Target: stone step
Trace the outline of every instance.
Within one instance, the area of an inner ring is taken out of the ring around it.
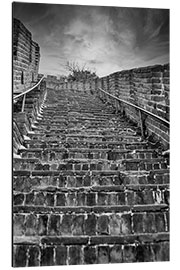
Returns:
[[[150,147],[147,142],[138,142],[132,143],[134,142],[129,143],[120,141],[102,141],[91,139],[93,140],[75,140],[75,138],[67,139],[62,136],[61,138],[57,139],[49,138],[51,139],[46,138],[43,140],[38,140],[34,139],[30,140],[25,140],[25,143],[28,148],[48,148],[50,147],[55,148],[59,148],[64,147],[69,149],[73,148],[77,148],[79,149],[83,148],[96,149],[113,149],[132,150],[149,149]]]
[[[146,150],[123,150],[119,149],[115,150],[109,149],[99,149],[77,148],[46,148],[42,150],[42,148],[32,148],[30,149],[20,149],[17,154],[20,154],[22,158],[37,158],[43,161],[49,162],[67,159],[94,159],[92,160],[97,159],[114,160],[114,161],[118,160],[139,159],[147,159],[158,158],[158,154],[153,150],[150,149]]]
[[[71,237],[67,236],[41,236],[37,237],[29,236],[15,236],[13,241],[14,243],[14,267],[37,266],[68,265],[98,264],[117,263],[142,262],[159,261],[168,261],[169,247],[169,233],[159,233],[153,234],[147,233],[149,234],[141,234],[117,236],[91,236],[87,237],[81,236],[75,236]]]
[[[50,124],[48,123],[43,125],[39,124],[35,126],[32,128],[34,131],[42,133],[47,131],[47,130],[52,132],[54,131],[59,132],[63,129],[67,129],[72,128],[76,129],[77,127],[80,129],[87,130],[97,128],[98,130],[105,129],[117,129],[115,130],[121,129],[124,127],[128,127],[127,124],[123,124],[123,126],[120,122],[120,124],[113,125],[115,124],[109,124],[108,122],[104,123],[102,122],[101,124],[97,123],[84,122],[76,121],[65,121],[61,123],[63,124],[58,125],[54,124]]]
[[[14,236],[31,236],[35,235],[40,236],[93,236],[91,235],[100,236],[133,236],[137,234],[147,233],[156,234],[169,232],[169,226],[168,205],[139,205],[131,207],[129,206],[94,206],[86,207],[88,206],[74,207],[47,207],[38,205],[36,206],[14,206],[13,212],[14,222],[13,221],[14,229]]]
[[[13,198],[13,206],[20,206],[39,205],[47,207],[68,206],[66,207],[87,206],[126,206],[133,207],[137,205],[154,205],[155,206],[165,204],[169,205],[169,187],[167,184],[163,185],[144,185],[108,186],[77,187],[59,187],[59,188],[47,185],[42,185],[32,186],[29,192],[25,191],[21,192],[17,191],[14,191]]]
[[[13,223],[14,235],[13,239],[14,249],[14,266],[42,266],[121,262],[158,261],[168,260],[169,236],[169,160],[163,157],[151,148],[151,144],[139,137],[139,130],[136,125],[127,120],[121,115],[116,115],[114,108],[102,102],[89,93],[81,93],[66,89],[56,91],[48,90],[47,98],[39,117],[32,127],[32,131],[28,134],[29,138],[25,142],[28,148],[20,150],[17,157],[13,159]],[[27,103],[26,112],[32,110],[31,106],[32,98]]]
[[[155,169],[159,170],[168,168],[167,160],[161,158],[143,159],[134,159],[124,160],[112,161],[100,159],[68,159],[60,161],[60,160],[50,162],[44,161],[46,162],[41,163],[39,159],[35,158],[14,158],[13,162],[13,166],[15,170],[57,170],[62,171],[67,170],[71,170],[75,171],[80,170],[91,171],[95,170],[102,171],[116,170],[121,171],[149,171]]]
[[[120,134],[119,135],[113,134],[113,130],[111,135],[100,135],[104,132],[103,131],[99,132],[98,129],[95,133],[91,130],[87,130],[83,133],[78,130],[74,129],[62,129],[60,130],[56,130],[48,132],[48,131],[41,132],[43,133],[38,132],[28,133],[28,137],[32,139],[38,140],[43,139],[43,140],[49,138],[55,140],[66,140],[67,143],[74,143],[74,141],[81,141],[92,140],[92,143],[101,142],[108,142],[110,143],[119,141],[120,145],[122,143],[141,143],[142,140],[140,136]]]
[[[163,169],[164,170],[142,171],[134,172],[130,172],[108,171],[77,171],[73,172],[72,170],[61,171],[43,170],[40,171],[17,170],[13,172],[13,189],[16,191],[23,191],[28,192],[37,187],[37,186],[44,187],[50,186],[52,189],[67,188],[95,187],[99,187],[103,186],[103,188],[107,187],[118,186],[119,190],[124,189],[127,185],[131,185],[134,189],[136,186],[143,189],[147,184],[149,188],[158,186],[159,188],[164,185],[169,185],[169,170]]]

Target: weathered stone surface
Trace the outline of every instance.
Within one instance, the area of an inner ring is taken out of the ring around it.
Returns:
[[[96,226],[97,218],[94,214],[89,214],[87,217],[86,221],[85,219],[85,231],[87,235],[95,235],[96,233]]]
[[[69,265],[80,265],[81,263],[81,248],[78,246],[71,246],[69,249]]]
[[[60,217],[59,215],[55,215],[51,214],[49,219],[48,234],[51,235],[59,235],[60,233]]]
[[[99,246],[98,249],[98,263],[101,264],[105,264],[109,263],[109,247],[107,246]]]
[[[29,251],[29,252],[28,266],[40,266],[39,253],[39,247],[35,246],[30,246]]]
[[[25,267],[27,262],[27,246],[19,245],[20,246],[16,246],[14,257],[14,265],[12,266],[17,267]]]
[[[99,217],[97,221],[98,231],[99,234],[105,234],[105,235],[109,234],[109,217],[105,215],[103,215]]]
[[[67,248],[63,246],[57,246],[55,249],[55,265],[65,265],[67,260]]]
[[[122,263],[123,261],[123,253],[122,246],[118,245],[114,246],[110,249],[110,263]]]
[[[41,250],[41,266],[53,266],[54,264],[54,248],[52,247],[42,247]]]
[[[88,246],[84,248],[84,263],[87,264],[96,264],[97,262],[96,248],[94,247]]]

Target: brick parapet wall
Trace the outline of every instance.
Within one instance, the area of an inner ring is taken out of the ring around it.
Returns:
[[[128,101],[145,109],[165,119],[169,120],[169,64],[164,65],[159,65],[141,68],[118,72],[106,77],[100,78],[100,87],[112,94],[124,100]],[[109,88],[107,83],[109,77]]]
[[[140,107],[164,119],[169,121],[170,117],[169,116],[170,109],[169,94],[170,87],[169,86],[169,64],[164,65],[158,65],[139,68],[117,72],[109,75],[98,80],[96,89],[94,93],[99,93],[97,88],[99,87],[113,95],[123,100],[127,101]],[[153,135],[155,141],[161,141],[163,148],[169,148],[169,129],[165,125],[154,118],[148,116],[145,121],[147,135]],[[130,107],[132,106],[125,105],[123,109],[126,116],[135,122],[139,122],[139,113],[137,109]],[[114,102],[111,98],[111,103],[115,103]],[[110,101],[109,97],[107,101]]]
[[[13,23],[13,91],[16,92],[21,92],[30,87],[37,81],[39,65],[40,55],[40,49],[38,44],[32,40],[32,36],[31,34],[25,26],[18,20],[14,18]]]

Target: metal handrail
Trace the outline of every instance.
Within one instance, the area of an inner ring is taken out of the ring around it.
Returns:
[[[13,96],[13,100],[15,100],[22,96],[23,96],[28,93],[30,92],[39,85],[44,78],[46,76],[43,76],[36,85],[35,85],[29,89],[19,94],[14,97]]]
[[[155,118],[159,120],[169,127],[170,123],[170,122],[165,119],[162,118],[142,108],[138,106],[127,101],[121,99],[103,90],[102,88],[98,87],[98,89],[106,94],[119,101],[124,103],[137,109],[142,112]]]

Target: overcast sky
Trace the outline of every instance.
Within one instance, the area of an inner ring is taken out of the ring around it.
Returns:
[[[96,72],[98,76],[103,76],[116,71],[136,67],[158,64],[163,64],[169,62],[169,10],[163,9],[159,9],[112,7],[78,6],[79,5],[55,5],[27,3],[15,3],[13,7],[13,15],[25,25],[32,34],[33,40],[37,42],[40,46],[41,55],[40,64],[40,73],[57,75],[62,74],[66,74],[65,65],[67,60],[78,62],[80,66],[86,64],[87,67]]]

